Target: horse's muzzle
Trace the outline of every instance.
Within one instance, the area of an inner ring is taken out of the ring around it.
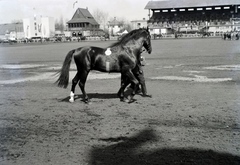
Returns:
[[[146,42],[144,45],[144,47],[149,54],[151,54],[152,50],[152,48],[150,44],[149,46]]]
[[[147,51],[150,55],[152,51],[152,48],[150,46],[147,50]]]

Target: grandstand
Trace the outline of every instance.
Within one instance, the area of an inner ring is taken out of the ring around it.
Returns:
[[[240,31],[240,0],[163,0],[161,1],[149,1],[144,9],[149,9],[149,16],[148,25],[152,33],[156,34],[163,33],[167,33],[167,34],[176,32],[189,33],[193,33],[210,32],[215,35],[218,35],[225,32],[230,31]]]

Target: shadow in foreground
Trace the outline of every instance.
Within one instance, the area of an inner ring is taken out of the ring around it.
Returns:
[[[140,152],[136,153],[137,149],[142,145],[148,142],[149,143],[156,141],[156,137],[153,130],[144,130],[137,135],[132,137],[120,137],[116,138],[98,139],[103,141],[112,142],[117,142],[119,143],[108,146],[102,147],[94,147],[90,154],[90,164],[93,165],[173,165],[171,164],[178,165],[240,165],[240,157],[236,156],[226,153],[220,153],[210,150],[204,150],[191,148],[191,149],[178,148],[166,149],[168,148],[154,150],[150,151]]]

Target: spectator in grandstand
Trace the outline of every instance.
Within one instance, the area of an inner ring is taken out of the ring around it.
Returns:
[[[226,40],[227,36],[227,34],[228,33],[224,32],[223,37],[224,40]]]
[[[178,35],[176,31],[174,34],[175,35],[175,39],[178,39]]]
[[[236,40],[239,40],[239,32],[237,32],[236,35]]]

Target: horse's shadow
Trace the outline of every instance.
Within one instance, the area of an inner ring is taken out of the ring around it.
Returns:
[[[211,150],[207,150],[195,148],[167,148],[153,149],[155,150],[148,149],[144,151],[139,150],[141,146],[147,143],[152,143],[159,142],[153,130],[146,129],[142,131],[138,134],[134,136],[130,137],[123,137],[99,139],[101,141],[109,142],[113,143],[112,145],[102,146],[94,146],[90,153],[89,165],[124,165],[163,165],[167,164],[186,165],[192,165],[194,164],[199,165],[199,164],[203,165],[207,164],[216,165],[223,165],[228,164],[235,165],[240,164],[240,156],[232,155],[228,153],[222,153],[215,151]]]
[[[101,99],[114,99],[119,98],[117,94],[118,93],[89,93],[87,94],[90,99],[94,98]],[[124,92],[124,97],[126,98],[131,95],[132,90],[131,88],[127,88]],[[74,96],[74,100],[80,100],[80,98],[82,102],[83,100],[83,95],[81,94],[76,95]],[[59,102],[69,102],[70,96],[60,99],[59,98]]]
[[[117,93],[89,93],[87,94],[90,99],[94,98],[101,99],[114,99],[119,98],[117,95]],[[83,95],[81,94],[76,95],[74,96],[74,100],[81,100],[79,99],[83,100]],[[69,102],[70,96],[66,97],[62,99],[59,99],[60,102]]]

